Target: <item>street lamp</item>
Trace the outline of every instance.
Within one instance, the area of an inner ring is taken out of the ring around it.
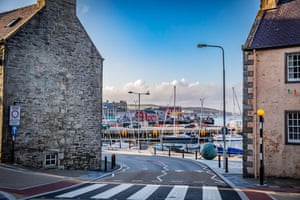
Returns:
[[[127,93],[131,94],[135,94],[138,95],[138,125],[137,123],[138,127],[138,148],[140,151],[140,129],[139,122],[140,120],[139,121],[140,116],[139,118],[140,114],[140,96],[143,95],[150,95],[150,92],[148,91],[144,93],[130,91]]]
[[[198,44],[197,47],[200,48],[208,47],[219,48],[222,50],[222,56],[223,74],[223,123],[222,132],[224,145],[223,146],[223,154],[224,160],[225,172],[228,172],[227,152],[226,151],[226,140],[225,135],[227,131],[226,130],[226,109],[225,92],[225,65],[224,50],[222,46],[214,45],[202,44]]]

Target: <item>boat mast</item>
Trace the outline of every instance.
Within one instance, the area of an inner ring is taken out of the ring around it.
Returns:
[[[234,107],[233,112],[235,116],[235,101],[237,103],[239,111],[240,116],[241,114],[241,110],[240,106],[238,102],[238,100],[234,87],[232,87],[233,93],[233,109]]]
[[[175,113],[176,105],[176,85],[174,85],[174,107],[173,111],[174,115],[173,121],[173,125],[174,131],[173,133],[175,136],[176,132],[176,111]]]

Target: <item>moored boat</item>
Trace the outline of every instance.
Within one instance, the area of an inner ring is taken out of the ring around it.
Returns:
[[[243,139],[242,135],[234,134],[229,134],[225,135],[225,140],[228,141],[242,141]],[[223,135],[221,134],[214,136],[213,139],[215,141],[223,141]]]
[[[194,137],[195,136],[191,136],[187,134],[178,134],[180,135],[176,135],[166,136],[162,137],[162,142],[165,143],[172,143],[189,144],[193,144],[198,143],[198,138]]]
[[[243,150],[238,148],[232,147],[228,147],[226,153],[229,154],[235,154],[235,155],[239,154],[243,154]],[[220,154],[223,153],[223,147],[219,147],[221,146],[217,147],[218,154],[219,152]]]

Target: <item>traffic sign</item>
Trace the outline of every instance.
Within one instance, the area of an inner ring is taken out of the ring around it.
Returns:
[[[14,135],[16,135],[18,130],[18,126],[12,126],[11,130],[11,134]]]
[[[20,106],[10,106],[10,110],[9,125],[12,126],[19,126],[20,124]]]

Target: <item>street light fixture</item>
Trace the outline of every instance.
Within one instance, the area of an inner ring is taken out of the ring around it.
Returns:
[[[131,94],[135,94],[138,95],[138,125],[137,123],[138,127],[138,148],[140,151],[140,125],[139,123],[140,119],[139,121],[140,117],[140,96],[143,95],[150,95],[150,92],[148,91],[144,93],[130,91],[127,93]]]
[[[227,152],[226,151],[226,140],[225,135],[227,131],[226,126],[226,109],[225,92],[225,65],[224,50],[222,46],[214,45],[202,44],[198,44],[197,47],[200,48],[208,47],[219,48],[222,50],[222,56],[223,74],[223,123],[222,132],[224,145],[223,146],[223,154],[224,160],[225,172],[228,172]]]

